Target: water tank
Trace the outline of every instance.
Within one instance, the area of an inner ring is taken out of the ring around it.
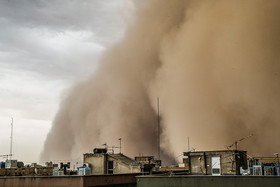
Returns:
[[[105,148],[96,148],[93,150],[94,154],[96,154],[107,153],[107,149]]]

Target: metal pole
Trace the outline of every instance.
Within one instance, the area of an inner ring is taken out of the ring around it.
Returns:
[[[12,146],[13,140],[12,142],[13,136],[13,118],[11,118],[11,131],[10,144],[10,161],[12,158]]]
[[[190,150],[189,139],[189,135],[188,138],[188,153]]]
[[[158,121],[157,119],[158,123],[158,158],[160,161],[160,118],[159,103],[159,97],[157,98],[157,102],[158,116]]]
[[[120,144],[120,155],[121,153],[121,142],[122,138],[119,138]]]

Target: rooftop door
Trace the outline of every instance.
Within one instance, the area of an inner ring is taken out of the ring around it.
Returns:
[[[211,160],[211,169],[212,175],[221,175],[221,168],[220,161],[220,157],[212,157]]]

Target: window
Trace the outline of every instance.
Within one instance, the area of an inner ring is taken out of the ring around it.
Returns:
[[[113,174],[114,172],[113,173],[114,168],[114,164],[113,161],[108,161],[107,165],[108,163],[108,172],[106,173],[110,174]]]
[[[212,171],[213,174],[220,174],[220,169],[213,168]]]

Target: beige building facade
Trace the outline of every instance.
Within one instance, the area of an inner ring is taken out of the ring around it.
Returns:
[[[217,151],[206,151],[188,152],[184,152],[184,156],[186,156],[186,164],[190,174],[199,175],[240,175],[240,168],[247,169],[247,153],[246,151],[234,150],[219,150]]]
[[[103,152],[101,153],[87,153],[83,155],[83,161],[86,165],[87,163],[91,169],[91,174],[93,175],[114,174],[137,173],[141,173],[141,165],[139,164],[134,160],[122,154],[108,154],[107,152]]]

